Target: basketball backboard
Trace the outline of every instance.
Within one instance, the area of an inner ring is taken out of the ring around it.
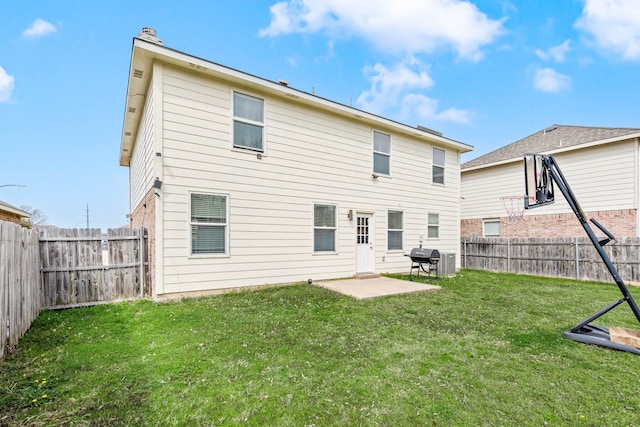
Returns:
[[[548,156],[540,154],[527,154],[524,156],[525,178],[525,192],[524,205],[525,209],[529,209],[549,204],[554,203],[554,187],[549,166]]]

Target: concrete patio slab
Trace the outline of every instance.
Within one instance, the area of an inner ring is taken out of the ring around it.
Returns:
[[[385,277],[377,277],[375,278],[322,281],[314,282],[315,285],[321,286],[334,291],[351,296],[357,299],[365,299],[384,296],[441,289],[439,286],[417,282],[401,280]]]

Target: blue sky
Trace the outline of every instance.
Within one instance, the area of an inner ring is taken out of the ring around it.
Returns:
[[[112,2],[72,1],[3,2],[0,23],[0,200],[15,206],[25,205],[42,210],[51,224],[63,227],[86,227],[88,213],[90,227],[117,227],[127,225],[128,201],[128,169],[118,164],[132,38],[145,26],[154,27],[166,46],[265,78],[287,80],[291,86],[411,125],[419,124],[443,132],[444,136],[475,146],[475,151],[462,157],[465,161],[525,137],[552,124],[640,128],[637,101],[640,97],[640,9],[636,0],[479,0],[315,0],[154,1]],[[6,184],[21,184],[27,187],[1,187]]]

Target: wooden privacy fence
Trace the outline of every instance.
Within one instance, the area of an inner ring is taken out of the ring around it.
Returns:
[[[40,249],[43,308],[66,308],[105,302],[138,298],[145,295],[145,273],[146,258],[144,230],[127,228],[109,229],[105,236],[99,229],[71,229],[43,228],[40,233]]]
[[[41,304],[39,284],[39,265],[38,236],[37,232],[23,228],[19,225],[10,222],[0,221],[0,360],[13,349],[41,311]]]
[[[66,308],[140,298],[149,294],[148,284],[145,280],[148,263],[146,256],[146,238],[144,229],[109,229],[105,235],[98,229],[59,229],[52,226],[29,230],[13,223],[0,221],[0,361],[15,347],[42,309]]]
[[[462,238],[461,247],[462,268],[464,268],[568,278],[608,282],[613,281],[604,263],[588,238],[475,238]],[[626,237],[604,246],[605,250],[624,281],[629,282],[640,282],[640,237]]]

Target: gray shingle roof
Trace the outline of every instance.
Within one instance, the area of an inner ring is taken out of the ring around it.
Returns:
[[[620,138],[628,135],[640,133],[640,128],[610,128],[552,125],[527,137],[476,158],[461,165],[462,170],[517,158],[521,158],[526,153],[543,153],[555,150],[613,138]]]

